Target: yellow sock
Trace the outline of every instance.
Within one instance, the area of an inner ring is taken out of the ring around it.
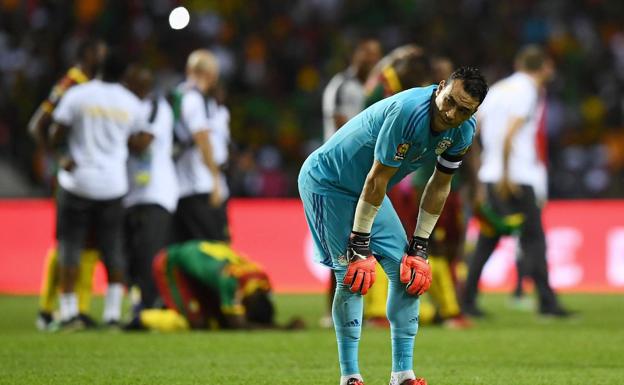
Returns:
[[[429,292],[434,302],[438,304],[441,317],[446,318],[456,316],[460,314],[460,310],[453,282],[449,264],[446,258],[435,256],[429,256],[429,261],[431,265],[432,273],[432,283]]]
[[[375,317],[386,317],[386,307],[388,291],[388,279],[380,264],[376,264],[376,279],[375,283],[364,297],[364,318],[369,319]]]
[[[89,314],[93,289],[93,279],[95,268],[99,259],[99,252],[95,249],[84,249],[81,253],[79,267],[79,271],[75,289],[78,299],[79,312],[82,314]]]
[[[188,321],[176,311],[169,309],[147,309],[140,312],[140,320],[142,325],[150,330],[154,330],[162,332],[171,332],[185,330],[189,329]]]
[[[58,297],[58,285],[59,281],[58,272],[58,255],[56,247],[52,247],[48,252],[45,258],[42,281],[40,292],[39,305],[40,310],[45,312],[52,313],[55,309],[56,301]]]

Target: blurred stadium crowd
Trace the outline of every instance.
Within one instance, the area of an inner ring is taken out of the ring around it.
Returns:
[[[138,58],[155,70],[159,89],[169,88],[180,82],[187,54],[197,47],[208,47],[217,55],[228,95],[227,102],[232,114],[231,129],[234,144],[229,172],[232,196],[296,196],[296,174],[304,158],[322,142],[321,94],[332,75],[345,68],[354,41],[363,34],[380,38],[385,53],[398,45],[414,42],[433,52],[450,57],[455,63],[478,65],[491,82],[512,72],[511,63],[517,47],[528,42],[544,44],[556,60],[558,75],[549,90],[547,118],[550,166],[550,198],[604,198],[624,196],[624,33],[624,2],[610,0],[541,0],[504,2],[480,0],[395,0],[380,2],[372,0],[220,1],[183,1],[192,14],[190,26],[178,32],[169,28],[167,16],[178,1],[29,1],[7,0],[0,2],[0,173],[3,181],[2,195],[33,195],[49,193],[50,165],[43,162],[26,130],[27,121],[56,80],[68,69],[78,42],[88,36],[98,35],[110,43],[123,45],[130,58]]]

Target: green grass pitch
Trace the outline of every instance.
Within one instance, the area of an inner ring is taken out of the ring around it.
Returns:
[[[57,334],[40,333],[34,329],[36,298],[0,296],[0,384],[147,384],[232,384],[337,385],[339,373],[333,331],[317,328],[317,321],[324,307],[324,298],[316,295],[281,295],[276,297],[280,322],[298,313],[308,321],[309,330],[296,332],[274,331],[239,332],[192,332],[173,334],[138,333],[128,334],[107,331]],[[506,307],[507,295],[488,295],[483,298],[483,307],[493,314],[493,318],[480,322],[471,330],[455,331],[434,327],[422,327],[417,338],[415,351],[416,373],[428,379],[430,385],[591,385],[624,384],[624,295],[566,295],[563,300],[567,306],[582,312],[579,319],[566,321],[543,320],[530,313],[514,311]],[[364,328],[360,352],[361,366],[367,385],[388,384],[390,365],[389,331]]]

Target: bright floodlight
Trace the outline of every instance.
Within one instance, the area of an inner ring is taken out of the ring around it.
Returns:
[[[190,20],[190,15],[188,11],[185,7],[180,6],[172,10],[169,16],[169,24],[172,29],[179,30],[185,28],[188,24]]]

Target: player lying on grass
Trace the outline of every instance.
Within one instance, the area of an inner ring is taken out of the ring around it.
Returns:
[[[228,245],[221,242],[189,241],[170,246],[159,253],[154,260],[153,271],[159,293],[167,306],[168,310],[145,310],[129,325],[129,329],[149,329],[163,331],[194,329],[230,329],[277,328],[274,319],[275,310],[271,295],[271,286],[268,276],[261,266],[246,259],[236,252]],[[293,319],[285,328],[293,329],[303,327],[303,322],[299,319]]]

